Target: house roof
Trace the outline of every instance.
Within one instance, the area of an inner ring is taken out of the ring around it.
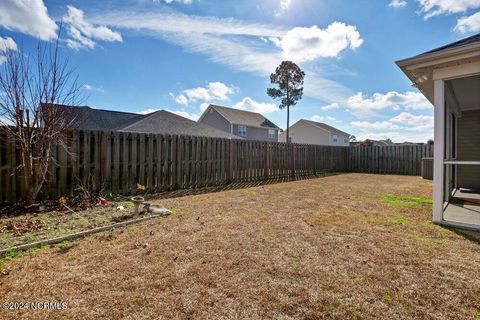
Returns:
[[[480,33],[467,38],[442,46],[412,57],[396,61],[396,63],[412,82],[412,86],[417,87],[433,105],[434,102],[434,91],[433,70],[439,68],[444,68],[477,61],[480,61]]]
[[[79,129],[88,130],[100,130],[113,131],[118,130],[142,118],[143,115],[133,113],[96,109],[87,106],[75,107],[64,105],[56,105],[65,108],[71,108],[76,118],[76,122]]]
[[[130,132],[155,133],[159,133],[179,135],[205,136],[223,138],[233,138],[238,139],[238,137],[231,134],[202,123],[199,123],[170,112],[164,110],[160,110],[146,115],[137,121],[119,130],[119,131]]]
[[[96,109],[86,106],[79,107],[65,106],[61,107],[75,108],[77,119],[77,128],[83,130],[114,131],[163,134],[182,135],[202,136],[222,138],[233,138],[238,139],[239,137],[204,124],[199,123],[164,110],[157,111],[146,115],[124,112]]]
[[[417,57],[446,50],[456,48],[476,43],[480,43],[480,33],[475,35],[474,35],[460,40],[440,47],[430,50],[419,55]]]
[[[216,105],[210,104],[206,111],[205,109],[204,115],[210,109],[214,109],[220,114],[228,121],[232,124],[242,125],[246,125],[246,126],[263,128],[280,129],[280,128],[261,114],[259,113],[242,110]]]
[[[319,122],[317,122],[309,120],[302,119],[299,121],[303,121],[312,125],[319,128],[335,134],[341,135],[345,135],[349,136],[350,134],[340,130],[327,124]]]

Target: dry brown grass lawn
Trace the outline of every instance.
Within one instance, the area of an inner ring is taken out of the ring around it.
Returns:
[[[24,255],[7,263],[0,277],[0,301],[67,301],[68,309],[61,311],[0,311],[1,319],[32,318],[105,319],[203,319],[207,318],[268,319],[380,318],[385,319],[472,319],[480,317],[480,245],[453,231],[431,224],[431,206],[427,204],[392,204],[379,197],[383,194],[431,198],[431,183],[415,177],[385,175],[346,174],[330,177],[164,200],[164,204],[175,212],[171,217],[91,237],[65,245],[46,248],[35,254]]]

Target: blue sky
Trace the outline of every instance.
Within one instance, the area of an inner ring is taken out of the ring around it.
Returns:
[[[96,108],[136,112],[166,109],[196,120],[209,103],[261,112],[284,129],[287,117],[265,93],[269,85],[269,75],[282,60],[294,60],[306,73],[304,98],[291,110],[291,123],[303,118],[326,122],[362,139],[369,138],[378,139],[391,138],[395,141],[425,141],[433,136],[433,108],[410,83],[393,62],[480,32],[480,0],[359,0],[355,1],[327,0],[269,0],[259,1],[167,0],[97,1],[1,0],[0,5],[0,53],[8,47],[26,51],[32,50],[38,41],[51,41],[55,36],[59,22],[63,21],[61,50],[77,73],[87,96],[86,104]]]

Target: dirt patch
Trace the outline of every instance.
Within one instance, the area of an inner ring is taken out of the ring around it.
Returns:
[[[75,241],[75,246],[68,245],[46,248],[35,254],[16,256],[3,265],[4,273],[0,275],[0,295],[4,301],[67,301],[68,309],[59,311],[27,312],[0,310],[0,319],[31,318],[100,319],[125,318],[195,319],[199,318],[256,319],[472,319],[480,313],[480,245],[463,235],[431,224],[431,205],[395,206],[380,200],[382,193],[406,197],[431,198],[431,182],[412,177],[388,175],[345,174],[330,177],[163,200],[163,204],[173,212],[172,216]]]

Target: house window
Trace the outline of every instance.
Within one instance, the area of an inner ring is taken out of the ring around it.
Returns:
[[[344,143],[349,143],[349,140],[348,139],[344,139]]]
[[[338,136],[337,135],[333,135],[333,142],[337,142],[338,140]]]
[[[246,137],[247,134],[247,130],[246,126],[242,125],[239,125],[238,128],[238,135],[242,137]]]
[[[275,130],[271,129],[269,129],[268,132],[268,138],[270,139],[274,139],[275,137]]]

